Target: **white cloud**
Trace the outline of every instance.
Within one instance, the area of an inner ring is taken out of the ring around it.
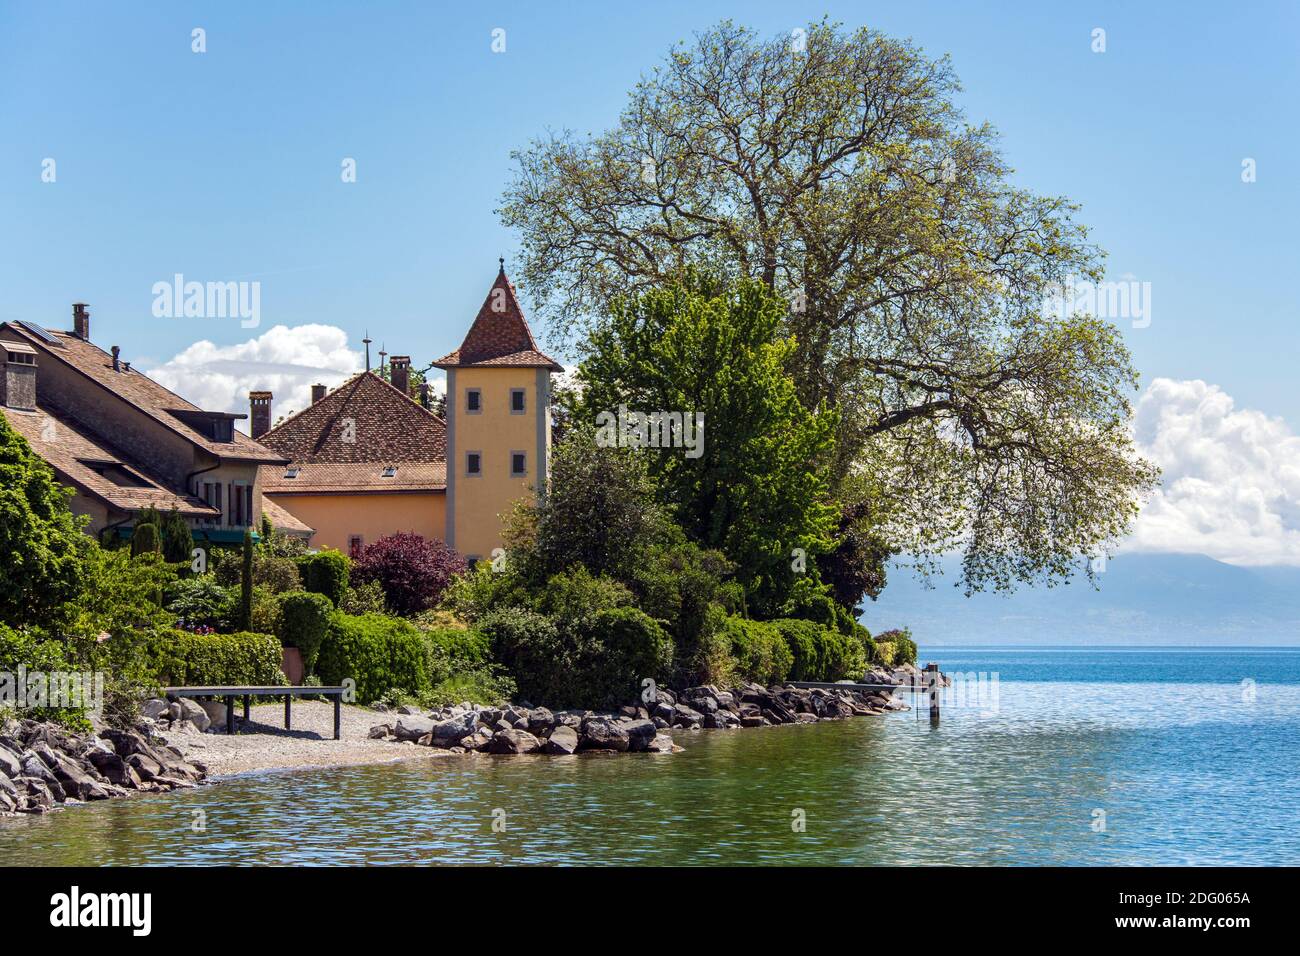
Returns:
[[[1300,564],[1300,439],[1281,418],[1272,418],[1256,410],[1235,408],[1233,399],[1216,386],[1198,380],[1181,381],[1155,378],[1136,406],[1136,438],[1143,453],[1162,468],[1162,485],[1137,520],[1132,538],[1125,542],[1125,550],[1202,553],[1233,564]]]
[[[248,412],[248,391],[269,390],[273,392],[272,421],[302,409],[310,403],[310,386],[318,381],[332,388],[362,368],[363,352],[347,348],[347,332],[332,325],[308,324],[292,327],[277,325],[254,339],[228,346],[219,346],[208,340],[199,341],[160,365],[145,370],[146,374],[200,407],[213,411]],[[238,426],[247,432],[247,420]]]

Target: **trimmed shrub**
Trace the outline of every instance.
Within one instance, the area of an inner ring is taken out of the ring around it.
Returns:
[[[279,595],[280,615],[280,626],[279,635],[283,644],[298,648],[301,652],[306,674],[314,673],[318,654],[327,632],[334,606],[325,595],[302,591],[293,591]]]
[[[224,621],[232,601],[232,595],[230,590],[221,586],[211,574],[181,578],[169,584],[164,590],[164,608],[178,617],[178,624],[182,629],[193,630],[200,627],[216,628]]]
[[[337,608],[341,604],[349,584],[350,561],[343,553],[333,550],[326,550],[299,558],[298,565],[304,590],[326,595]]]
[[[349,678],[355,680],[358,700],[367,703],[377,700],[385,693],[395,689],[417,695],[430,686],[428,644],[423,635],[408,621],[377,614],[354,616],[336,612],[332,616],[318,656],[316,670],[323,683],[336,686]]]
[[[487,612],[478,622],[478,630],[487,638],[493,657],[515,681],[521,698],[536,704],[559,706],[568,693],[578,662],[574,647],[562,638],[555,622],[543,615],[525,608],[507,607]]]
[[[409,532],[399,532],[382,538],[363,548],[353,565],[352,577],[358,582],[378,581],[383,588],[387,606],[394,613],[405,616],[413,615],[436,605],[455,576],[465,571],[467,567],[463,556],[436,540],[430,540]]]
[[[793,655],[780,630],[771,623],[748,620],[734,616],[727,618],[724,631],[731,643],[731,655],[735,661],[735,673],[738,678],[755,682],[768,686],[788,680],[794,662]]]
[[[161,553],[161,540],[156,526],[147,522],[134,526],[131,541],[131,552],[133,556],[149,553]]]
[[[770,622],[780,632],[792,655],[793,662],[788,679],[799,681],[834,681],[848,678],[859,679],[863,676],[867,664],[862,644],[856,639],[819,626],[811,621],[796,619],[780,619]]]
[[[152,671],[156,674],[160,685],[279,685],[288,683],[280,669],[281,647],[279,639],[270,634],[239,632],[231,634],[196,634],[183,631],[174,631],[154,641],[148,649]]]

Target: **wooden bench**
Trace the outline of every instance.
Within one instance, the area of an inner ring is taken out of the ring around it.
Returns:
[[[162,688],[168,699],[183,698],[223,698],[226,705],[226,734],[234,734],[234,702],[237,697],[242,697],[244,722],[249,722],[251,698],[283,696],[285,700],[285,730],[291,729],[291,702],[293,697],[314,696],[333,697],[334,739],[341,739],[341,701],[346,688],[341,686],[309,686],[270,685],[266,686],[179,686]]]

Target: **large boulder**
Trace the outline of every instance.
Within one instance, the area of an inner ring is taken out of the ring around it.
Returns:
[[[436,726],[433,721],[418,714],[403,714],[398,717],[393,729],[393,734],[401,741],[418,741],[420,737],[433,733]]]
[[[529,712],[528,731],[535,736],[545,735],[556,725],[556,719],[553,713],[546,707],[538,707]]]
[[[116,785],[133,789],[138,788],[140,781],[139,775],[118,755],[107,749],[94,748],[87,752],[87,758],[96,769],[110,782]]]
[[[18,753],[13,752],[6,746],[0,745],[0,771],[11,778],[18,776],[21,772],[21,761]]]
[[[206,729],[225,732],[227,715],[224,701],[218,700],[207,700],[198,702],[209,722]],[[198,723],[191,721],[198,728]]]
[[[59,780],[46,764],[34,753],[27,753],[22,760],[22,772],[24,776],[35,779],[44,785],[57,802],[63,802],[66,798],[66,794]]]
[[[584,720],[580,741],[581,748],[585,750],[594,750],[624,752],[628,750],[630,745],[630,735],[617,718],[603,717],[589,717]]]
[[[437,747],[447,748],[460,745],[463,739],[473,733],[477,726],[477,716],[473,711],[465,712],[432,725],[433,745]]]
[[[628,751],[637,752],[646,751],[656,735],[656,727],[650,719],[624,719],[619,722],[622,729],[627,733],[629,741]]]
[[[486,750],[494,735],[492,730],[479,726],[469,734],[462,738],[459,745],[468,751],[482,751]]]
[[[158,698],[152,698],[145,701],[141,708],[141,712],[144,717],[154,720],[164,717],[168,713],[169,705],[168,701]]]
[[[496,732],[492,737],[486,748],[490,754],[514,755],[533,753],[540,749],[541,745],[536,737],[524,730],[511,729]]]
[[[649,743],[646,748],[646,752],[655,753],[673,753],[681,749],[675,744],[670,736],[666,734],[657,734]]]
[[[200,731],[206,731],[211,724],[211,719],[208,713],[200,703],[188,698],[180,698],[176,701],[180,709],[180,717],[175,719],[189,720]],[[224,702],[209,702],[213,703],[219,703],[224,712]]]
[[[543,753],[558,755],[571,755],[577,751],[580,741],[578,731],[569,725],[561,724],[553,729],[550,735],[542,747]]]
[[[693,729],[699,728],[703,722],[703,714],[689,706],[680,703],[673,706],[673,716],[671,722],[672,726]]]

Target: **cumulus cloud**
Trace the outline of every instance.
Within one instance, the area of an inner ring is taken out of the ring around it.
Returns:
[[[309,405],[311,384],[319,382],[332,388],[363,367],[363,352],[347,348],[347,333],[338,327],[320,324],[307,324],[292,327],[277,325],[254,339],[222,347],[206,340],[199,341],[160,365],[145,370],[147,375],[201,407],[210,410],[248,413],[248,391],[267,390],[273,391],[273,421]],[[247,421],[238,424],[246,432]]]
[[[1300,439],[1283,420],[1252,409],[1237,409],[1232,398],[1216,386],[1199,380],[1181,381],[1155,378],[1136,406],[1136,435],[1141,451],[1163,469],[1162,486],[1141,513],[1125,550],[1203,553],[1226,562],[1245,565],[1300,564]]]

